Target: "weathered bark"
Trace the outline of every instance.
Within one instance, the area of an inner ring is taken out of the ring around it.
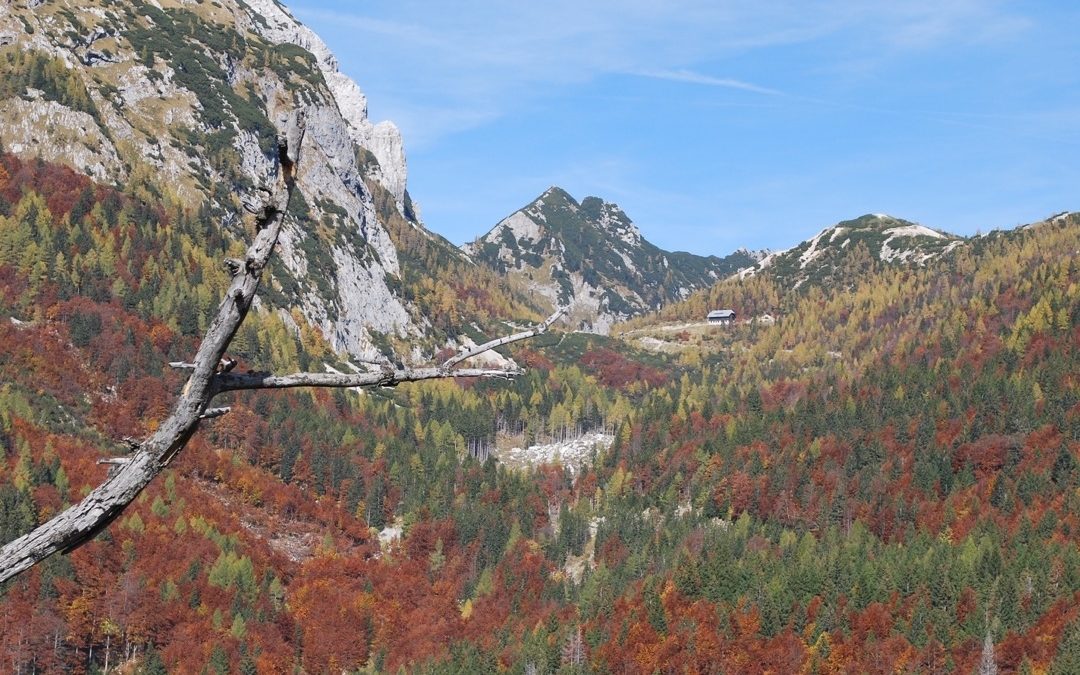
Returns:
[[[404,382],[451,377],[513,377],[518,371],[486,369],[465,369],[450,371],[443,368],[430,367],[355,374],[305,372],[286,375],[275,375],[267,373],[251,373],[219,375],[215,383],[220,392],[239,390],[266,389],[278,389],[302,387],[320,387],[343,388],[366,387],[392,387]]]
[[[163,470],[197,430],[201,420],[226,414],[229,408],[207,408],[218,393],[234,390],[312,386],[325,387],[391,386],[401,382],[444,377],[479,376],[512,377],[517,371],[495,370],[449,370],[452,365],[495,346],[537,334],[547,328],[554,317],[534,330],[491,342],[483,351],[478,348],[461,353],[437,368],[392,370],[354,375],[303,373],[285,376],[250,373],[219,373],[215,371],[227,348],[247,314],[259,286],[261,275],[273,253],[294,184],[294,174],[304,131],[303,115],[298,112],[289,119],[286,130],[279,138],[279,171],[276,185],[265,192],[265,203],[254,207],[256,235],[243,260],[228,260],[227,268],[234,278],[191,363],[177,362],[172,366],[192,371],[172,411],[153,434],[138,443],[131,442],[136,452],[122,462],[114,462],[109,477],[79,502],[28,533],[0,548],[0,584],[58,551],[67,552],[88,541],[120,515],[139,493]]]
[[[450,358],[443,364],[442,368],[448,369],[469,358],[507,344],[535,336],[545,332],[565,312],[565,308],[559,308],[543,322],[532,329],[508,336],[491,340],[485,343],[464,351]]]
[[[297,387],[328,387],[343,388],[379,386],[390,387],[406,382],[452,377],[513,377],[519,373],[515,370],[491,369],[470,369],[450,370],[456,365],[467,359],[504,345],[536,336],[544,332],[564,313],[561,308],[544,321],[531,329],[493,340],[461,352],[449,358],[439,367],[395,369],[387,368],[382,370],[354,374],[332,373],[298,373],[287,375],[275,375],[267,373],[221,373],[214,379],[214,387],[220,392],[237,390],[290,388]]]

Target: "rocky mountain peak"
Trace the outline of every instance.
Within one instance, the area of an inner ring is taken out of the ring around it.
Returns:
[[[623,211],[615,204],[606,202],[598,197],[591,196],[584,199],[581,203],[581,210],[590,221],[609,234],[629,246],[641,246],[642,236],[640,231]]]
[[[745,253],[722,258],[664,251],[645,240],[635,223],[616,205],[597,197],[587,197],[579,203],[564,190],[553,185],[538,198],[501,221],[490,232],[463,248],[476,260],[510,276],[523,293],[551,306],[569,306],[572,325],[585,330],[606,333],[613,323],[652,310],[706,286],[755,260]]]
[[[368,117],[367,98],[355,81],[340,71],[337,58],[319,36],[297,21],[286,8],[275,0],[247,0],[248,6],[255,12],[249,26],[252,31],[277,44],[294,44],[308,51],[315,56],[320,71],[337,104],[341,116],[346,121],[352,140],[372,154],[379,164],[376,178],[395,197],[400,209],[404,208],[407,172],[403,141],[399,130],[393,122],[385,121],[373,124]]]

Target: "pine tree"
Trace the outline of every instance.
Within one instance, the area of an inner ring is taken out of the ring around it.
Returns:
[[[1060,448],[1051,472],[1051,477],[1054,483],[1060,486],[1065,487],[1071,484],[1074,473],[1075,473],[1076,461],[1069,449],[1064,443]]]
[[[1080,619],[1075,619],[1066,629],[1060,643],[1055,657],[1049,671],[1050,675],[1074,675],[1080,672]]]
[[[136,670],[137,675],[168,675],[168,670],[162,660],[159,652],[151,645],[147,650],[143,659],[142,663]]]

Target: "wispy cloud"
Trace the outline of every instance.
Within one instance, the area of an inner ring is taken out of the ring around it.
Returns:
[[[946,42],[959,42],[965,44],[989,44],[1015,36],[1032,26],[1032,22],[1028,18],[1010,13],[1002,9],[1003,3],[998,0],[949,0],[942,2],[935,0],[916,0],[903,3],[889,3],[883,11],[882,20],[890,27],[889,31],[882,33],[885,43],[895,48],[914,50],[930,48]]]
[[[686,69],[668,70],[655,69],[638,71],[632,74],[648,78],[702,85],[714,87],[728,88],[768,95],[782,95],[782,92],[736,79],[716,77]]]
[[[429,224],[456,240],[471,238],[555,182],[580,197],[592,193],[618,202],[660,245],[720,253],[737,245],[779,246],[792,241],[785,229],[790,222],[821,224],[855,212],[894,211],[946,227],[970,222],[971,203],[992,204],[1003,213],[1067,208],[1078,176],[1067,151],[1080,142],[1076,41],[1067,32],[1080,16],[1070,3],[1005,0],[905,0],[899,3],[844,0],[548,0],[541,3],[470,0],[441,5],[425,0],[286,0],[300,19],[322,35],[369,98],[373,118],[397,121],[409,149],[411,193],[424,205]]]
[[[813,48],[813,63],[797,62],[798,68],[837,75],[848,63],[874,69],[891,55],[1003,39],[1023,29],[1025,22],[1000,0],[912,0],[902,3],[866,3],[850,0],[669,0],[661,4],[651,0],[549,0],[543,3],[510,3],[492,0],[464,0],[444,9],[433,9],[429,2],[417,0],[364,4],[363,14],[344,0],[297,0],[293,7],[299,17],[324,33],[351,66],[348,72],[372,95],[373,114],[398,120],[411,143],[461,131],[470,124],[481,125],[543,99],[565,87],[588,83],[609,75],[626,74],[750,92],[763,95],[799,94],[788,82],[798,76],[786,71],[773,87],[762,86],[748,56],[761,54],[766,60],[774,50]],[[346,44],[332,39],[334,33],[345,36]],[[729,65],[741,58],[742,67]]]

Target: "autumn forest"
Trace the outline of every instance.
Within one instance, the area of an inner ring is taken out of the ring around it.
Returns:
[[[723,283],[627,328],[694,317],[721,301],[751,315],[779,315],[776,325],[746,324],[688,341],[677,353],[644,352],[617,338],[555,333],[511,349],[527,373],[513,381],[459,380],[368,391],[304,391],[234,394],[231,414],[205,424],[186,449],[120,520],[71,555],[55,556],[0,588],[0,672],[102,672],[122,665],[137,672],[722,672],[726,673],[971,672],[990,659],[1001,672],[1076,673],[1080,664],[1080,225],[1075,215],[1020,230],[990,233],[921,268],[896,268],[868,259],[849,283],[787,291],[765,277]],[[109,468],[96,460],[126,452],[119,439],[144,435],[162,419],[183,380],[165,364],[190,356],[227,281],[216,263],[232,246],[199,212],[186,212],[146,182],[118,192],[58,166],[1,155],[0,183],[0,541],[9,541],[80,498]],[[251,315],[233,346],[243,368],[302,368],[336,358],[317,331],[292,332],[277,313]],[[531,443],[593,431],[606,430],[615,440],[576,472],[558,464],[512,469],[483,451],[509,435]],[[447,286],[427,282],[411,292],[432,298]],[[461,301],[485,295],[460,283]]]

